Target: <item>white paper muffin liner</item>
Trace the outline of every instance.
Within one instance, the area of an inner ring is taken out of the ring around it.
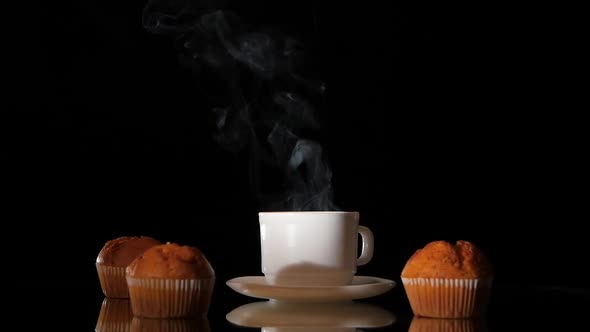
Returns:
[[[206,317],[191,319],[162,319],[150,318],[134,317],[131,323],[131,332],[210,332],[210,329],[208,321]]]
[[[130,332],[131,322],[133,317],[130,306],[129,300],[123,299],[105,298],[101,306],[95,330],[97,332]]]
[[[135,316],[147,318],[178,318],[195,317],[207,315],[215,282],[215,278],[179,280],[173,279],[146,279],[126,277],[129,290],[132,311]]]
[[[128,289],[126,280],[125,275],[125,267],[120,267],[108,266],[101,264],[97,263],[96,266],[101,286],[103,293],[106,297],[113,298],[128,298]]]
[[[414,314],[418,316],[440,318],[465,318],[477,316],[485,312],[487,305],[492,279],[461,279],[439,278],[402,278],[402,282]]]

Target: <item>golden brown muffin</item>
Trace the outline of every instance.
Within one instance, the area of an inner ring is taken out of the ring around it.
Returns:
[[[162,244],[161,242],[151,237],[126,237],[128,236],[114,239],[107,242],[99,253],[96,262],[96,266],[102,290],[106,297],[115,298],[128,298],[128,289],[125,277],[125,269],[133,260],[147,249],[156,245]]]
[[[148,279],[152,278],[167,279],[200,279],[211,278],[215,276],[212,268],[202,253],[198,248],[187,246],[182,246],[172,243],[165,244],[153,247],[146,251],[127,267],[127,276],[135,278],[144,278]]]
[[[445,241],[435,241],[429,243],[422,249],[418,249],[411,257],[406,264],[402,272],[401,276],[405,278],[452,278],[465,279],[486,277],[492,274],[491,264],[485,255],[474,245],[467,241],[458,241],[453,245]]]
[[[127,267],[133,260],[147,249],[156,245],[162,244],[161,242],[153,238],[145,236],[139,237],[120,237],[107,242],[99,253],[96,263],[99,263],[108,266]]]
[[[492,280],[492,267],[486,256],[472,243],[465,241],[459,241],[454,245],[444,241],[435,241],[428,244],[423,248],[416,251],[410,258],[403,269],[401,275],[403,285],[413,311],[416,316],[439,318],[464,318],[482,315],[487,306],[488,298]]]
[[[180,245],[172,243],[168,243],[164,245],[155,246],[147,250],[133,261],[126,269],[126,276],[133,315],[148,318],[185,318],[203,316],[208,312],[215,281],[215,273],[209,262],[198,248]]]

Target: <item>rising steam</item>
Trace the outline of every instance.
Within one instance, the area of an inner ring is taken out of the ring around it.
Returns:
[[[150,0],[144,9],[143,22],[145,29],[153,33],[173,36],[178,43],[181,62],[193,71],[203,87],[208,87],[207,93],[217,131],[215,138],[220,145],[233,152],[249,150],[252,188],[269,210],[334,210],[331,179],[332,173],[324,157],[320,144],[306,135],[320,129],[314,106],[325,92],[325,84],[321,81],[310,77],[307,68],[308,59],[302,43],[275,28],[257,26],[245,23],[229,11],[211,8],[208,3],[188,0]]]

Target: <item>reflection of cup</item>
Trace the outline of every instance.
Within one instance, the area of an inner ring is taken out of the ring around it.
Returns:
[[[378,306],[366,303],[350,302],[328,303],[303,303],[272,301],[264,301],[246,304],[235,309],[226,315],[227,321],[240,326],[261,328],[263,332],[300,332],[304,331],[317,332],[351,332],[359,328],[375,328],[387,326],[393,324],[396,318],[392,313]]]
[[[148,318],[134,317],[131,323],[131,332],[210,332],[210,329],[208,321],[206,317],[195,319],[168,319]]]
[[[342,327],[287,327],[268,327],[263,329],[262,327],[261,332],[349,332],[360,331],[356,328]]]
[[[101,306],[95,330],[97,332],[126,332],[130,331],[130,325],[133,317],[130,306],[129,300],[123,299],[105,298]]]
[[[487,331],[485,320],[480,318],[476,319],[452,319],[430,318],[414,316],[410,325],[408,332],[483,332]]]
[[[270,284],[281,285],[315,285],[338,286],[350,284],[357,270],[357,266],[365,264],[371,260],[373,253],[373,233],[367,228],[359,225],[359,212],[325,211],[305,211],[303,212],[263,212],[259,213],[261,243],[261,251],[262,271]],[[362,239],[362,248],[361,255],[357,258],[358,233]]]

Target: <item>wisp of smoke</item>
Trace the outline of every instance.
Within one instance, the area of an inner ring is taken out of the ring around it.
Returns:
[[[144,8],[143,23],[146,30],[156,34],[170,35],[177,41],[181,63],[193,71],[198,79],[212,80],[204,85],[217,87],[209,93],[211,109],[217,131],[215,138],[220,145],[233,152],[248,150],[250,157],[252,188],[267,210],[336,210],[333,200],[331,169],[326,161],[320,143],[308,137],[302,137],[305,133],[320,129],[313,102],[323,95],[326,88],[322,81],[310,78],[306,73],[307,56],[302,43],[295,38],[287,36],[276,28],[259,26],[244,23],[238,16],[226,10],[212,7],[210,2],[185,0],[150,0]],[[271,173],[271,179],[265,179]]]

